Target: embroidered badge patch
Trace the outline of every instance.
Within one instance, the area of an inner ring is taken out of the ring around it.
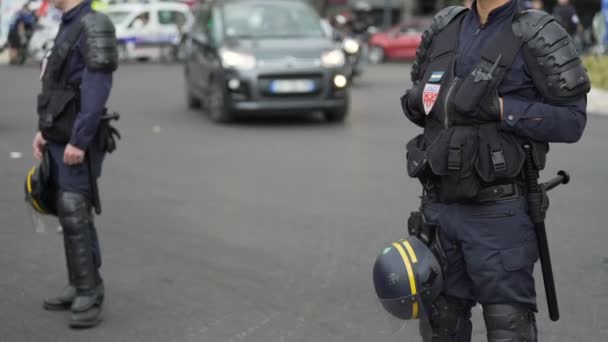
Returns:
[[[428,82],[431,83],[440,83],[444,75],[444,72],[436,71],[437,72],[432,72]]]
[[[434,106],[434,105],[437,100],[441,87],[441,85],[437,84],[431,84],[427,83],[425,86],[422,97],[424,108],[426,115],[429,115]]]

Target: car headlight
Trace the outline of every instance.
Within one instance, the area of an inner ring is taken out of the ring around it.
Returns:
[[[221,49],[219,53],[224,67],[231,67],[236,69],[245,70],[250,70],[255,68],[256,64],[256,60],[254,56],[247,54],[233,51],[225,49]]]
[[[360,47],[359,42],[354,39],[350,38],[346,38],[343,42],[343,47],[345,51],[349,54],[356,54],[358,51]]]
[[[340,67],[344,65],[345,63],[345,59],[344,54],[340,49],[336,49],[334,50],[328,51],[323,53],[321,57],[322,65],[329,68],[332,67]]]

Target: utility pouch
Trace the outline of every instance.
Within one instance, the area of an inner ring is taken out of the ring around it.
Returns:
[[[408,143],[406,147],[407,152],[406,156],[407,162],[407,171],[409,176],[413,178],[421,178],[428,175],[428,161],[426,155],[424,137],[423,135],[419,135]]]
[[[474,169],[474,165],[478,152],[477,126],[453,126],[446,130],[442,131],[435,141],[429,147],[427,153],[430,167],[435,175],[439,176],[440,180],[439,189],[439,196],[441,201],[447,203],[474,199],[481,188],[480,182]]]
[[[71,136],[71,132],[80,107],[78,94],[75,90],[69,89],[56,89],[44,92],[38,96],[38,103],[37,107],[39,118],[39,128],[44,138],[52,142],[62,144],[69,142]]]
[[[484,182],[489,183],[504,179],[512,179],[517,177],[520,173],[525,162],[525,154],[517,137],[511,134],[503,133],[499,128],[500,123],[488,123],[479,126],[479,146],[478,157],[475,163],[475,168],[478,175]]]
[[[109,122],[105,120],[99,123],[98,131],[96,137],[96,142],[102,152],[103,151],[109,153],[111,153],[115,151],[117,147],[117,140],[120,140],[121,138],[120,132],[113,126]]]
[[[480,63],[461,83],[453,99],[453,104],[455,111],[461,114],[469,114],[477,111],[482,100],[494,86],[495,77],[494,73],[503,55],[499,55],[496,61],[488,69],[485,62]]]

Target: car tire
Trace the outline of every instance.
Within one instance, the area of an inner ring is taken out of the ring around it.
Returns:
[[[332,123],[340,123],[344,122],[349,113],[349,109],[347,105],[344,105],[344,106],[337,109],[332,110],[324,112],[324,116],[326,121]]]
[[[370,63],[375,64],[380,64],[384,62],[385,60],[385,53],[384,48],[383,48],[379,46],[372,46],[370,49],[369,56],[368,56]]]
[[[205,107],[207,112],[209,116],[214,122],[219,123],[226,123],[232,121],[234,118],[227,105],[226,98],[226,93],[224,85],[221,77],[220,77],[211,83],[214,84],[210,87],[208,95],[205,102]]]

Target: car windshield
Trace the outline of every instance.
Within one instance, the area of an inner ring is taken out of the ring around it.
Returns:
[[[314,10],[308,5],[304,3],[294,2],[249,2],[239,1],[224,4],[225,33],[227,37],[242,38],[292,38],[323,37],[324,33],[321,26],[320,19]]]
[[[115,25],[120,25],[130,16],[131,12],[125,11],[110,11],[106,13],[110,19],[114,24]]]

